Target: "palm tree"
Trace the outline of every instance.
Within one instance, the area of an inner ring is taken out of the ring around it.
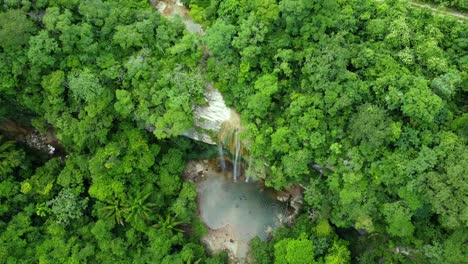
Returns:
[[[184,222],[178,221],[177,221],[176,217],[172,217],[168,214],[167,214],[165,219],[160,216],[158,216],[159,220],[157,224],[153,226],[167,230],[171,230],[179,232],[183,232],[182,231],[180,228],[176,227]]]
[[[109,219],[109,218],[113,219],[117,223],[121,225],[124,225],[124,220],[123,215],[125,210],[126,210],[122,204],[121,203],[119,199],[115,198],[114,200],[109,200],[106,202],[108,205],[99,209],[103,214],[104,218]]]
[[[134,196],[129,196],[129,198],[126,202],[124,212],[125,210],[125,220],[128,222],[136,222],[142,219],[142,220],[146,221],[151,218],[151,213],[152,209],[157,205],[147,201],[151,194],[150,192],[145,194],[140,192],[136,192],[138,193]]]

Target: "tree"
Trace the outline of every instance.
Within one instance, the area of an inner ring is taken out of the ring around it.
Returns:
[[[80,218],[83,214],[83,210],[87,207],[88,199],[80,199],[74,190],[67,188],[63,188],[55,198],[46,203],[51,207],[51,211],[56,217],[58,222],[64,224],[68,224],[72,221]]]
[[[42,88],[47,91],[48,94],[55,97],[55,96],[59,97],[64,91],[65,73],[62,71],[58,70],[53,72],[49,75],[43,76],[41,84]]]
[[[368,145],[369,148],[373,149],[377,149],[382,146],[385,142],[393,139],[397,139],[398,135],[394,136],[392,129],[393,126],[399,126],[390,121],[387,116],[385,110],[375,106],[369,105],[363,105],[358,108],[358,112],[353,117],[350,122],[350,135],[356,142],[360,142],[361,145]]]
[[[351,259],[350,254],[350,252],[346,246],[337,242],[334,242],[333,245],[329,251],[329,253],[325,258],[325,263],[328,264],[343,264],[350,263]]]
[[[308,240],[303,239],[305,240],[293,240],[288,243],[287,248],[286,258],[289,264],[290,263],[299,263],[297,264],[306,263],[313,263],[314,261],[314,247],[312,243]]]
[[[278,242],[274,246],[275,254],[275,264],[289,264],[298,263],[296,264],[305,263],[316,263],[314,259],[314,246],[311,241],[304,238],[299,239],[284,239]]]
[[[197,196],[196,187],[192,184],[184,182],[177,198],[172,205],[170,209],[174,214],[177,218],[186,223],[190,222],[190,220],[193,216],[193,215],[196,210],[196,205],[195,201]]]
[[[217,20],[212,26],[208,28],[204,37],[204,41],[205,41],[208,48],[213,54],[219,56],[225,60],[230,61],[232,56],[234,55],[230,48],[231,47],[231,43],[235,33],[235,27],[223,20]]]
[[[467,180],[468,162],[468,153],[464,147],[460,144],[457,137],[452,138],[447,135],[437,149],[441,153],[447,156],[443,164],[443,171],[439,172],[431,171],[424,175],[424,179],[428,181],[429,185],[426,189],[426,199],[431,202],[434,211],[439,217],[439,221],[441,225],[449,229],[455,229],[468,223],[468,217],[465,212],[465,207],[462,196],[468,188]]]
[[[276,151],[280,153],[286,153],[289,151],[290,147],[288,141],[290,130],[286,127],[279,127],[271,136],[271,144],[272,142],[271,148]]]
[[[443,106],[443,102],[437,95],[433,94],[427,86],[424,80],[419,79],[416,82],[414,87],[410,88],[408,92],[404,95],[403,104],[401,108],[403,113],[411,118],[417,122],[423,124],[430,124],[434,120],[436,116]]]
[[[173,231],[180,232],[183,231],[176,226],[178,226],[183,223],[179,221],[178,221],[176,217],[170,217],[172,216],[168,214],[165,218],[159,216],[159,220],[156,226],[164,230],[168,230]]]
[[[102,219],[109,219],[114,223],[121,224],[119,225],[124,225],[124,212],[126,209],[118,199],[113,199],[115,200],[110,200],[106,202],[106,206],[99,208],[99,211],[101,211],[103,215]]]
[[[407,209],[397,202],[398,203],[388,203],[383,205],[382,209],[385,216],[387,224],[388,224],[387,229],[388,233],[394,236],[403,237],[410,237],[413,233],[415,228],[411,222],[411,216]]]
[[[312,5],[313,5],[311,1],[299,0],[286,0],[280,2],[279,6],[282,16],[285,21],[286,25],[286,32],[294,36],[300,32],[302,26],[304,25],[302,21],[306,20],[307,17],[311,15],[312,11]]]
[[[144,222],[152,219],[153,212],[152,208],[153,208],[157,205],[148,201],[152,193],[151,192],[145,193],[139,191],[135,194],[131,195],[124,201],[124,205],[125,209],[124,210],[125,220],[133,225],[136,229],[142,229],[144,226]]]
[[[41,30],[38,35],[34,36],[29,39],[29,49],[27,53],[29,59],[31,63],[35,70],[40,70],[54,65],[56,61],[55,54],[60,51],[59,47],[55,39],[49,37],[49,33],[45,30]]]
[[[10,176],[11,176],[14,171],[14,169],[20,166],[25,157],[25,153],[21,150],[15,148],[14,142],[4,140],[3,136],[0,136],[0,179],[5,180]]]
[[[115,110],[124,117],[129,117],[130,113],[131,114],[134,109],[134,105],[131,98],[131,94],[128,91],[124,90],[116,90],[116,95],[117,101],[114,105]]]
[[[259,238],[255,237],[250,243],[251,243],[251,250],[253,257],[258,264],[267,264],[272,263],[272,261],[270,253],[268,250],[267,244]]]
[[[181,183],[179,176],[183,169],[182,162],[183,158],[182,154],[179,150],[175,149],[170,149],[163,158],[160,162],[160,170],[159,177],[157,181],[160,187],[162,192],[166,195],[174,195],[179,192]]]
[[[450,98],[454,96],[457,92],[458,88],[461,83],[461,77],[458,71],[452,71],[454,72],[449,72],[438,77],[433,79],[431,84],[431,88],[433,88],[437,94],[444,98]]]
[[[85,69],[81,71],[69,74],[68,79],[68,84],[73,96],[78,100],[82,99],[86,102],[91,102],[98,98],[103,93],[104,87],[100,85],[99,80],[89,69]]]
[[[4,51],[6,53],[12,53],[16,51],[22,50],[28,44],[30,36],[37,30],[33,22],[29,20],[24,11],[17,9],[10,9],[5,12],[0,12],[0,39],[2,39],[0,46]]]
[[[128,26],[118,26],[116,29],[116,33],[114,34],[113,41],[117,44],[119,44],[122,48],[137,47],[141,47],[143,39],[143,35],[140,33],[136,31],[135,27],[131,25],[126,25]]]
[[[56,177],[61,168],[60,160],[56,158],[48,160],[43,166],[37,168],[34,172],[34,174],[28,175],[30,176],[21,183],[21,192],[25,194],[34,195],[38,194],[44,197],[49,197],[53,192],[53,188],[55,183]]]
[[[393,48],[400,48],[409,46],[410,44],[411,39],[410,38],[411,30],[405,18],[401,16],[401,18],[394,20],[389,26],[389,34],[386,36],[385,41],[387,43]]]
[[[250,112],[250,115],[252,119],[256,117],[262,118],[266,115],[271,103],[271,96],[275,94],[279,89],[278,85],[278,81],[277,77],[271,74],[266,74],[258,79],[255,83],[255,87],[256,93],[249,98],[248,101],[247,106]]]
[[[30,166],[29,162],[26,158],[26,153],[15,145],[13,141],[6,141],[0,134],[0,199],[1,203],[0,208],[0,217],[8,221],[16,212],[21,210],[20,202],[21,202],[20,196],[17,195],[20,193],[20,186],[16,180],[26,171],[28,170]]]

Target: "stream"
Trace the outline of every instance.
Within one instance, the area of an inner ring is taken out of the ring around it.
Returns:
[[[218,144],[219,164],[219,170],[206,163],[198,161],[193,161],[194,173],[190,173],[186,167],[186,174],[190,174],[189,178],[196,179],[198,198],[198,211],[201,219],[209,229],[208,233],[201,240],[212,253],[226,251],[230,258],[230,263],[250,263],[249,256],[249,243],[255,236],[266,241],[273,233],[274,229],[282,225],[288,216],[288,203],[278,201],[279,196],[272,190],[267,189],[255,182],[247,182],[248,175],[242,175],[242,157],[244,148],[242,144],[240,134],[242,130],[239,115],[233,110],[226,106],[220,93],[208,83],[205,93],[209,103],[205,106],[197,107],[194,112],[195,118],[194,126],[210,131],[214,131],[218,138],[212,138],[194,129],[185,133],[185,136],[210,144]],[[153,3],[158,11],[164,16],[173,19],[179,17],[186,26],[187,30],[193,34],[204,34],[202,27],[193,21],[189,14],[189,10],[182,5],[179,0],[166,0]],[[224,149],[229,150],[233,156],[232,166],[227,166],[224,154]],[[243,176],[246,180],[240,180]]]
[[[171,19],[176,18],[174,17],[179,16],[189,32],[193,34],[204,34],[204,32],[201,25],[195,22],[189,14],[189,10],[182,4],[180,0],[175,0],[155,1],[153,0],[151,1],[156,8],[162,15]]]

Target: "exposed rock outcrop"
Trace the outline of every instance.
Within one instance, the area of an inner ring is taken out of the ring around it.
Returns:
[[[208,161],[204,161],[190,160],[187,164],[184,170],[183,174],[183,178],[191,182],[197,182],[206,177],[207,174],[209,169]]]
[[[188,131],[183,133],[184,136],[210,144],[217,144],[218,140],[218,136],[222,128],[224,123],[229,122],[230,119],[234,118],[238,118],[236,113],[228,107],[226,105],[222,95],[218,90],[214,89],[210,83],[206,88],[205,93],[206,105],[197,106],[194,111],[195,122],[194,123],[194,128]]]
[[[286,223],[291,224],[296,217],[300,210],[302,206],[303,200],[302,187],[298,185],[296,185],[287,190],[282,191],[278,191],[276,195],[276,199],[282,202],[288,202],[288,206],[290,207],[290,211],[282,221],[282,222]]]
[[[60,141],[55,137],[53,129],[51,129],[44,133],[40,133],[31,127],[26,127],[14,121],[10,120],[5,120],[0,123],[0,134],[4,135],[8,138],[20,143],[24,144],[30,148],[45,154],[52,156],[64,156],[65,152],[63,147]]]
[[[202,26],[194,21],[189,14],[189,11],[183,4],[180,0],[159,0],[161,1],[153,0],[149,0],[161,14],[167,17],[172,18],[177,15],[181,17],[182,21],[185,25],[187,30],[191,33],[203,35],[204,33]]]

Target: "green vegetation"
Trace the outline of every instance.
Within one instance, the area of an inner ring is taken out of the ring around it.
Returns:
[[[280,189],[300,182],[305,188],[305,202],[316,218],[327,219],[337,228],[355,228],[379,238],[379,248],[354,257],[355,261],[367,259],[373,264],[383,257],[386,261],[436,263],[446,249],[443,245],[452,235],[466,236],[467,227],[466,204],[468,165],[465,133],[460,121],[466,111],[467,63],[467,25],[449,17],[435,17],[427,10],[417,9],[402,1],[316,1],[284,0],[280,1],[223,1],[204,39],[213,56],[207,62],[210,77],[246,121],[246,140],[250,140],[250,155],[270,165],[269,173],[265,178],[267,185]],[[409,254],[389,253],[397,247],[411,249]],[[450,249],[463,252],[463,239]],[[274,257],[282,246],[274,245]]]
[[[53,158],[42,164],[34,160],[34,154],[20,145],[2,140],[1,155],[0,263],[84,263],[88,262],[111,263],[191,263],[200,262],[223,263],[223,257],[208,257],[199,242],[198,228],[184,236],[183,232],[195,218],[195,186],[181,181],[180,176],[192,143],[187,139],[174,137],[191,126],[193,119],[191,112],[193,106],[201,102],[204,86],[198,63],[201,57],[193,36],[186,34],[182,23],[172,23],[163,18],[145,1],[2,1],[0,7],[0,86],[3,118],[15,118],[14,105],[25,109],[24,114],[37,129],[53,127],[56,135],[66,149],[67,156]],[[154,136],[143,129],[147,126],[155,126]]]
[[[189,34],[180,20],[167,21],[146,1],[108,0],[0,0],[0,120],[10,119],[41,132],[52,130],[65,149],[67,155],[44,158],[23,144],[0,137],[0,263],[227,263],[227,254],[209,256],[199,241],[205,230],[196,214],[196,187],[180,178],[187,159],[209,155],[214,150],[178,135],[192,126],[194,106],[204,102],[203,91],[207,80],[213,82],[231,106],[241,113],[245,130],[242,136],[255,166],[251,171],[268,171],[262,177],[267,185],[279,190],[300,183],[304,188],[304,205],[293,226],[278,229],[270,241],[252,240],[252,257],[259,263],[462,263],[467,260],[466,242],[468,238],[468,151],[467,144],[468,24],[446,16],[433,16],[430,10],[414,8],[406,1],[342,0],[184,0],[194,18],[207,27],[204,37]],[[462,11],[464,1],[448,1]],[[205,64],[203,54],[211,53]]]

